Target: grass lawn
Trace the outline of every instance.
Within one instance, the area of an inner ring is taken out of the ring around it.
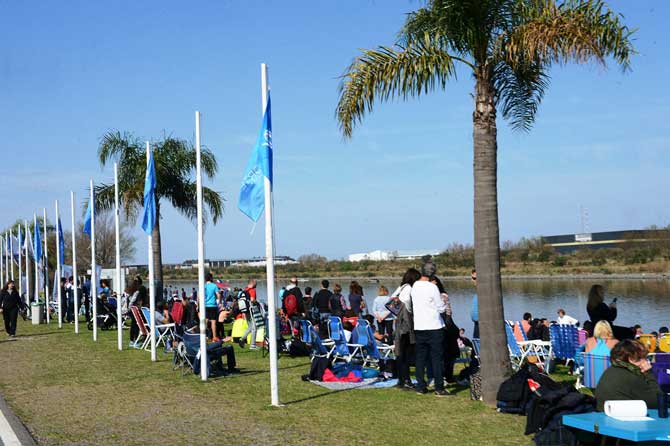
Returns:
[[[96,344],[83,323],[80,335],[73,334],[73,325],[65,325],[59,330],[56,324],[35,326],[20,320],[15,341],[6,340],[3,332],[0,344],[0,392],[41,445],[66,445],[229,444],[241,445],[252,444],[310,445],[319,444],[365,445],[428,445],[439,444],[474,445],[529,445],[533,440],[524,436],[525,417],[501,414],[480,402],[469,400],[469,389],[455,389],[457,396],[439,399],[431,395],[419,395],[394,389],[333,391],[302,381],[300,376],[309,372],[309,360],[304,358],[279,357],[280,400],[286,405],[281,408],[269,407],[269,362],[260,352],[236,349],[236,356],[241,375],[219,378],[203,383],[193,374],[183,375],[172,370],[171,356],[160,352],[158,363],[150,363],[150,353],[126,348],[120,353],[116,348],[116,331],[101,332]],[[128,331],[124,330],[125,345],[128,341]]]

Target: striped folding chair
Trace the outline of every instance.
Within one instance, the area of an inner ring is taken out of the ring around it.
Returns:
[[[578,388],[585,387],[595,389],[602,375],[611,364],[609,356],[593,355],[589,353],[584,353],[584,365],[583,370],[575,386]]]
[[[574,361],[577,350],[579,345],[578,340],[578,331],[576,327],[572,325],[566,325],[552,324],[550,327],[550,333],[552,349],[554,357],[557,358],[566,360],[566,366],[570,361]]]
[[[670,353],[658,353],[654,355],[652,366],[652,372],[656,378],[659,385],[666,393],[670,387]]]

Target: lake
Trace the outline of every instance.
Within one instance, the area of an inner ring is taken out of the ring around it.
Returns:
[[[613,298],[617,297],[618,317],[615,322],[618,325],[629,326],[640,324],[646,332],[657,331],[660,326],[670,326],[670,280],[641,280],[627,279],[597,280],[575,279],[571,280],[551,279],[519,280],[503,280],[505,318],[511,320],[521,320],[523,313],[527,311],[535,317],[545,317],[554,321],[558,308],[566,309],[567,314],[576,318],[582,322],[588,319],[586,311],[587,294],[591,285],[599,283],[606,287],[606,302],[611,302]],[[472,325],[470,318],[470,308],[474,289],[468,280],[452,280],[445,283],[452,307],[455,321],[459,326],[466,328],[467,335],[471,335]],[[377,281],[365,278],[359,280],[364,289],[364,293],[369,307],[376,296],[379,285],[386,285],[392,293],[400,281],[383,280]],[[166,286],[171,285],[188,290],[198,285],[193,281],[184,282],[167,281]],[[314,294],[320,287],[320,281],[310,280],[299,283],[302,290],[311,285]],[[258,281],[258,294],[261,301],[266,302],[265,281]],[[349,280],[336,280],[331,280],[331,288],[336,283],[340,283],[344,289],[348,289]],[[241,281],[229,281],[232,286],[242,287],[245,283]],[[286,283],[276,284],[277,291]]]

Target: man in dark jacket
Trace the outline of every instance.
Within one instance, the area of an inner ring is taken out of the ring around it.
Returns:
[[[13,281],[9,281],[0,293],[0,310],[3,314],[5,327],[8,336],[12,337],[16,337],[16,331],[17,319],[21,303],[21,299],[16,289]]]

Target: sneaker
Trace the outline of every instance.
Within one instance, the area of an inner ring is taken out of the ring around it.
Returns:
[[[445,389],[441,390],[435,391],[435,396],[438,397],[444,397],[453,396],[454,394]]]
[[[250,345],[249,349],[252,350],[259,350],[259,347],[257,345],[253,344],[251,345]]]
[[[428,390],[426,388],[420,389],[416,388],[415,390],[417,394],[419,394],[424,395],[428,393]]]

